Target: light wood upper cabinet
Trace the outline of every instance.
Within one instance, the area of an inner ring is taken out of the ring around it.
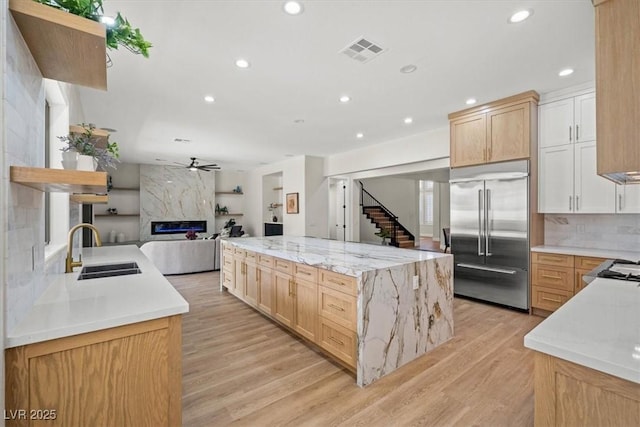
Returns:
[[[596,91],[598,95],[597,102],[597,171],[599,175],[620,172],[640,171],[640,109],[637,104],[640,97],[640,25],[640,2],[636,0],[595,0],[596,41]]]
[[[458,167],[529,158],[531,154],[532,146],[537,147],[535,143],[535,129],[537,129],[537,110],[538,94],[533,91],[527,92],[477,107],[450,114],[450,144],[451,167]]]
[[[451,136],[451,141],[457,141],[451,144],[451,166],[456,167],[480,164],[486,162],[486,139],[487,135],[486,128],[486,116],[482,114],[452,121],[450,126]]]

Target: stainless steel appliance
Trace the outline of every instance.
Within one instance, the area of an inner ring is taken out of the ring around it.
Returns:
[[[450,221],[452,254],[454,254],[454,294],[470,297],[524,310],[529,309],[529,185],[528,160],[519,161],[452,169],[450,177],[451,199],[451,216]]]
[[[596,268],[595,274],[597,277],[628,281],[633,282],[640,282],[640,262],[618,259],[606,261]],[[594,273],[592,272],[588,274]]]

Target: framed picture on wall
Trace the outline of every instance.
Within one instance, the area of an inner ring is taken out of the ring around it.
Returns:
[[[287,214],[298,214],[299,212],[299,193],[287,193],[286,196],[286,210]]]

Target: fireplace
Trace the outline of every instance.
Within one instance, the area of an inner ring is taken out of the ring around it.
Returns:
[[[207,220],[200,220],[196,221],[151,221],[151,235],[159,235],[178,234],[185,233],[191,230],[198,233],[207,231]]]

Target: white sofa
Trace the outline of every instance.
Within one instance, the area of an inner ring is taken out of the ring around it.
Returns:
[[[143,253],[151,260],[163,275],[192,273],[219,269],[220,238],[216,239],[200,240],[181,240],[159,241],[150,241],[143,244],[140,248]]]

